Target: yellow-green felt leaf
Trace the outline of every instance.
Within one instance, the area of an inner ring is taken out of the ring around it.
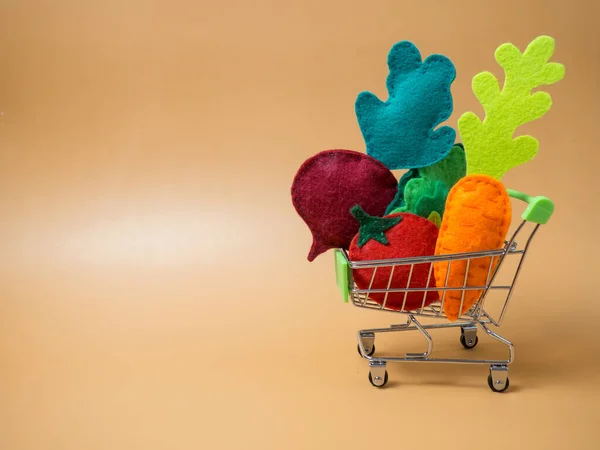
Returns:
[[[432,222],[439,228],[440,228],[442,221],[441,217],[439,213],[435,211],[432,211],[430,215],[428,216],[428,220]]]
[[[554,40],[547,36],[540,36],[531,42],[522,54],[515,46],[509,43],[501,45],[495,52],[496,60],[505,71],[505,85],[500,89],[499,83],[495,76],[487,71],[474,76],[472,83],[473,92],[484,108],[485,117],[482,122],[473,112],[467,112],[460,117],[458,124],[467,159],[467,175],[484,174],[500,180],[507,171],[532,159],[538,151],[538,141],[530,136],[513,137],[518,126],[542,117],[550,109],[552,102],[550,95],[545,92],[531,92],[534,88],[554,83],[563,78],[565,71],[562,64],[548,62],[554,51]]]

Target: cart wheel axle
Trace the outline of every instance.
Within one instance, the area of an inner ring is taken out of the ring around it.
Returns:
[[[471,349],[475,347],[478,343],[477,329],[476,326],[466,326],[461,328],[461,332],[460,341],[464,348]]]
[[[359,343],[357,347],[358,352],[361,357],[365,357],[360,350],[360,344],[361,342],[365,352],[367,358],[373,355],[375,351],[375,347],[374,343],[375,339],[375,334],[372,332],[360,332]]]
[[[460,342],[463,346],[463,347],[467,349],[471,349],[475,347],[478,343],[478,336],[474,336],[476,338],[467,340],[465,337],[465,335],[461,335],[460,338]]]
[[[509,388],[510,384],[509,380],[510,379],[506,378],[504,385],[495,385],[493,379],[491,375],[489,375],[488,378],[488,384],[491,390],[499,393],[503,392]]]
[[[370,370],[368,377],[370,382],[373,386],[380,388],[383,387],[387,384],[388,380],[388,372],[384,368],[384,372],[383,377],[379,374],[374,376]]]
[[[492,391],[500,393],[506,391],[510,385],[508,375],[508,367],[505,365],[491,365],[490,368],[490,373],[488,377],[488,385]]]
[[[365,346],[365,351],[367,355],[368,356],[372,356],[375,352],[375,346],[373,345],[369,348]],[[362,356],[362,354],[360,350],[360,346],[361,345],[357,344],[357,350],[359,355]]]

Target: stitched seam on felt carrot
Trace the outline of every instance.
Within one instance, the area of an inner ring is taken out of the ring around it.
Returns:
[[[462,295],[461,291],[447,291],[444,307],[445,312],[452,316],[463,313],[469,309],[477,298],[481,295],[482,290],[466,292],[463,304],[463,310],[459,313],[460,301]],[[499,188],[498,181],[487,176],[478,175],[469,177],[468,180],[475,182],[474,189],[467,189],[464,185],[464,190],[468,192],[478,191],[478,186],[483,185],[488,185],[495,189],[495,194],[499,196],[503,196],[503,191]],[[501,217],[504,219],[497,235],[498,237],[496,247],[503,243],[505,235],[504,230],[507,224],[507,216],[508,208],[505,201]],[[470,266],[467,276],[467,285],[471,285],[473,281],[477,282],[478,274],[472,271],[473,266]],[[460,276],[464,280],[466,265],[466,261],[464,268],[460,265],[456,277]],[[457,202],[456,208],[460,208],[467,205]],[[449,281],[453,276],[453,272],[456,274],[457,272],[451,270]],[[485,265],[489,268],[489,264],[493,261],[488,257],[489,262]],[[446,264],[444,272],[448,270]],[[461,249],[456,249],[457,253]],[[449,285],[453,286],[454,282]],[[456,314],[453,310],[456,309]],[[494,265],[496,267],[497,261]]]
[[[507,202],[502,202],[504,203],[501,217],[504,219],[497,235],[498,238],[495,245],[497,248],[502,244],[505,236],[507,227],[510,223],[510,219],[508,216],[508,209]],[[477,177],[476,181],[478,185],[491,185],[498,197],[503,196],[504,192],[500,187],[501,182],[487,176],[485,177]],[[463,303],[463,310],[458,313],[461,314],[468,310],[481,294],[482,290],[471,292],[467,301],[467,294]],[[476,285],[479,280],[473,278],[478,278],[478,274],[470,270],[470,272],[467,276],[467,284],[470,284],[474,281]],[[487,267],[489,270],[489,264],[492,264],[492,258],[488,257],[487,260],[489,260]],[[496,270],[498,262],[497,259],[492,270]],[[460,299],[457,299],[458,306],[460,309]],[[486,279],[487,277],[487,270],[486,272]]]
[[[456,210],[471,205],[465,205],[460,201],[459,193],[475,191],[479,190],[479,186],[491,186],[494,195],[485,195],[491,201],[492,197],[501,199],[506,196],[506,192],[501,182],[485,175],[472,175],[464,178],[455,185],[449,194],[446,207],[448,214],[447,218],[458,217]],[[475,302],[481,294],[481,290],[466,292],[463,304],[463,310],[459,313],[461,293],[460,291],[446,291],[446,297],[444,303],[444,311],[450,319],[467,311]],[[495,247],[501,246],[506,235],[511,218],[509,213],[510,203],[503,200],[503,207],[500,213],[502,220],[498,229]],[[462,250],[449,245],[444,238],[448,236],[448,229],[451,221],[445,220],[440,230],[440,238],[436,244],[436,254],[441,254],[440,250],[449,250],[453,253],[457,253]],[[453,288],[452,278],[461,279],[460,287],[464,282],[466,263],[459,265],[455,261],[455,266],[451,266],[448,281],[448,286]],[[434,271],[437,287],[444,286],[449,263],[445,262],[434,264]],[[467,277],[467,285],[477,284],[480,273],[475,273],[472,269],[478,267],[470,265]],[[489,262],[485,264],[488,269],[492,261],[488,256]],[[470,182],[474,183],[473,189],[466,184]],[[485,273],[487,280],[487,269]],[[497,266],[497,260],[494,265]],[[444,294],[440,293],[440,297]]]

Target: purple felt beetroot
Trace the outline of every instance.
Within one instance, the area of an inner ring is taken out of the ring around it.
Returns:
[[[369,155],[349,150],[326,150],[315,155],[304,162],[295,176],[291,189],[293,206],[312,232],[313,241],[307,260],[312,261],[321,254],[332,248],[341,248],[348,249],[353,238],[359,230],[359,223],[349,211],[353,206],[358,205],[371,216],[383,216],[388,205],[395,197],[398,183],[392,172],[383,164]]]

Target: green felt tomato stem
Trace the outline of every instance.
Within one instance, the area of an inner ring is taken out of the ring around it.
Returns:
[[[495,53],[495,58],[506,74],[504,84],[501,90],[497,77],[488,72],[481,72],[473,78],[472,89],[485,111],[485,117],[482,122],[473,112],[468,112],[459,117],[458,124],[467,157],[467,174],[487,175],[500,180],[507,171],[532,159],[538,152],[539,143],[534,137],[525,135],[513,138],[515,131],[518,127],[541,117],[551,108],[552,100],[548,93],[539,91],[532,94],[532,90],[540,86],[553,84],[563,78],[565,71],[563,64],[548,62],[554,51],[554,39],[547,36],[540,36],[533,40],[522,54],[513,44],[507,43],[500,46]]]
[[[377,217],[371,216],[364,211],[359,205],[355,205],[350,211],[352,215],[356,218],[360,225],[359,232],[359,236],[357,244],[360,249],[363,246],[371,239],[385,245],[389,243],[387,238],[384,232],[402,221],[402,216],[394,217]]]

